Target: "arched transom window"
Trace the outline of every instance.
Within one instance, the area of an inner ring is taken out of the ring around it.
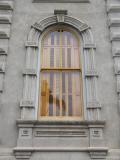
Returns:
[[[77,117],[82,117],[83,107],[83,101],[82,94],[83,96],[82,81],[82,72],[80,60],[80,45],[79,40],[75,33],[67,29],[59,28],[48,32],[45,36],[43,36],[41,47],[41,51],[40,58],[41,56],[40,77],[39,105],[38,117],[54,117],[58,118],[63,117]]]

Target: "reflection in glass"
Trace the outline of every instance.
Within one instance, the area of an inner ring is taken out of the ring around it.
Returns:
[[[41,90],[40,99],[41,107],[40,112],[40,116],[54,116],[58,117],[63,116],[67,116],[72,117],[70,116],[78,117],[82,116],[82,104],[83,106],[82,97],[82,74],[80,68],[80,61],[79,48],[78,41],[74,34],[70,32],[62,30],[58,30],[60,31],[54,31],[48,34],[43,40],[42,53],[41,78],[40,82]]]

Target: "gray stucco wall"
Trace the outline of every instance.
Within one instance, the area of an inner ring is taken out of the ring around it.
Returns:
[[[41,20],[48,16],[53,15],[55,9],[63,9],[68,10],[68,14],[87,23],[92,29],[93,34],[96,45],[96,62],[97,70],[99,74],[98,83],[98,94],[100,101],[102,105],[102,112],[103,120],[105,119],[106,123],[104,131],[105,137],[105,142],[106,146],[110,149],[120,149],[120,115],[118,107],[118,97],[116,91],[116,79],[114,71],[114,61],[112,55],[110,36],[108,25],[108,19],[107,15],[106,10],[107,9],[105,0],[93,0],[89,3],[68,3],[64,4],[60,3],[32,3],[32,0],[14,0],[14,7],[11,28],[8,54],[6,62],[6,70],[4,80],[4,86],[3,91],[0,95],[0,149],[9,148],[11,149],[17,146],[18,130],[16,124],[16,120],[20,118],[20,112],[19,103],[22,98],[23,86],[23,72],[25,64],[25,53],[26,51],[25,46],[25,42],[30,29],[30,26],[36,22],[36,21]],[[76,155],[76,160],[78,159],[79,155],[77,154],[75,155],[65,155],[68,156],[61,159],[69,159],[69,156],[73,159]],[[42,159],[47,159],[44,154],[41,154]],[[84,159],[89,159],[87,155],[83,155]],[[37,158],[38,154],[33,155],[33,159]],[[4,13],[3,11],[0,11],[0,15]],[[1,44],[4,40],[0,40]],[[52,160],[55,158],[51,158]]]

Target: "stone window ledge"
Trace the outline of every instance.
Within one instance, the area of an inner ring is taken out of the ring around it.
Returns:
[[[38,152],[42,151],[40,152],[44,151],[49,152],[47,151],[51,152],[50,151],[52,152],[55,151],[53,152],[57,151],[55,152],[60,151],[65,151],[63,152],[67,151],[74,152],[76,151],[81,152],[94,152],[92,151],[97,152],[108,152],[108,148],[106,147],[92,147],[78,148],[48,148],[44,147],[46,148],[32,147],[17,147],[13,149],[14,152],[18,152],[16,151],[23,152],[21,151],[28,152]]]
[[[98,120],[93,121],[95,120],[91,121],[85,120],[81,121],[77,120],[38,120],[40,121],[36,120],[23,120],[19,119],[18,118],[17,123],[18,126],[23,124],[23,125],[27,124],[28,125],[32,124],[30,125],[51,125],[49,124],[54,125],[100,125],[104,126],[105,124],[105,120],[99,121],[101,120],[96,121]]]
[[[86,3],[90,2],[90,0],[33,0],[33,3]]]

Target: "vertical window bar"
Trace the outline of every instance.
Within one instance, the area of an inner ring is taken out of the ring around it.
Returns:
[[[68,116],[68,73],[66,73],[65,76],[65,85],[66,95],[65,93],[66,97],[66,116]]]
[[[54,73],[53,82],[53,115],[56,116],[56,73]]]
[[[47,73],[47,85],[46,89],[47,87],[46,92],[47,96],[46,94],[47,104],[46,102],[47,106],[46,108],[47,108],[46,116],[50,115],[49,114],[49,94],[50,82],[50,74]]]
[[[58,73],[60,74],[60,116],[62,116],[62,72]]]
[[[59,73],[56,73],[56,116],[60,116],[60,77]]]
[[[75,94],[75,77],[73,72],[72,75],[72,106],[73,114],[74,116],[76,111],[76,107]]]
[[[53,82],[54,76],[53,72],[50,72],[50,80],[49,93],[49,115],[52,116],[53,116]]]

